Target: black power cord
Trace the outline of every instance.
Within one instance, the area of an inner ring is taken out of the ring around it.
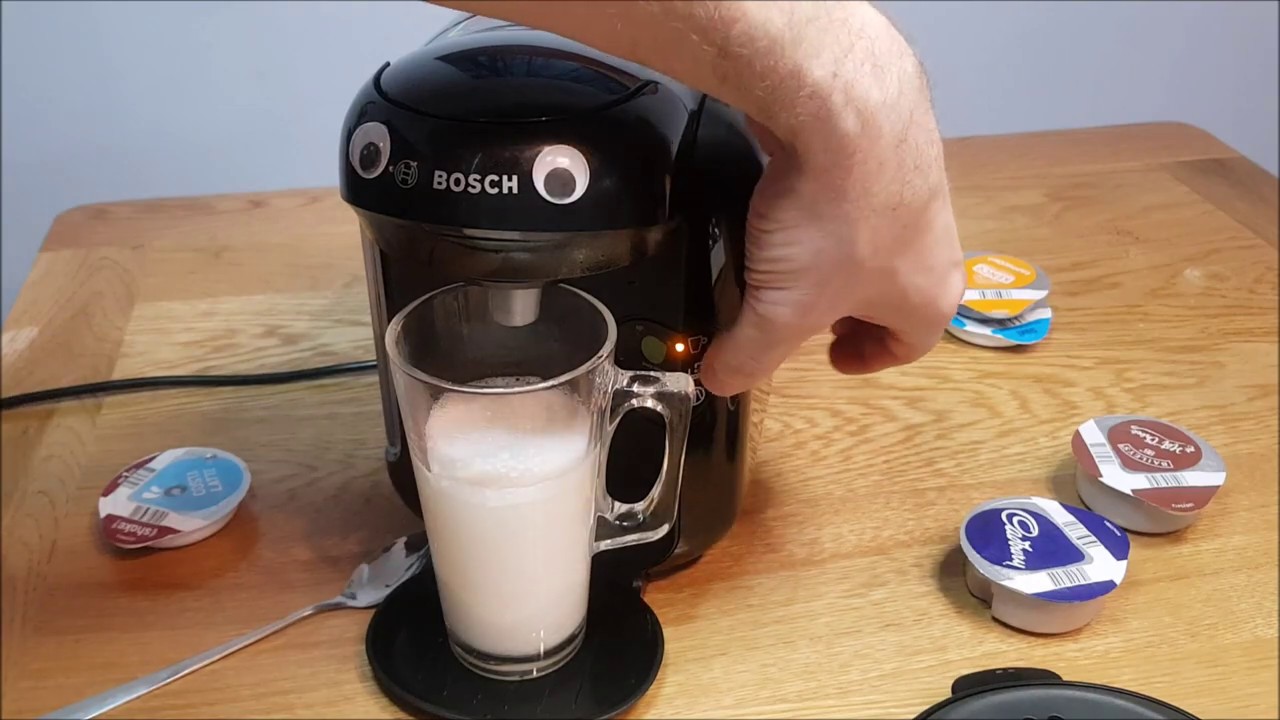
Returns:
[[[41,403],[60,401],[82,396],[159,389],[190,387],[230,387],[281,384],[319,379],[367,371],[377,368],[376,360],[366,360],[297,370],[248,374],[218,375],[182,375],[160,376],[113,380],[43,390],[0,398],[0,411]]]

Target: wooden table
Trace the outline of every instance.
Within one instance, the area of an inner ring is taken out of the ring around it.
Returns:
[[[1120,685],[1166,699],[1206,718],[1277,717],[1277,180],[1202,131],[1178,124],[952,140],[948,152],[964,245],[1026,255],[1052,274],[1057,315],[1050,339],[1028,352],[989,350],[947,341],[912,367],[863,378],[840,377],[827,367],[823,338],[813,340],[777,373],[748,504],[732,534],[694,567],[650,587],[647,597],[666,627],[667,655],[660,677],[630,717],[908,717],[943,697],[957,674],[1002,665],[1047,666],[1069,678]],[[29,408],[3,413],[3,717],[37,715],[186,657],[336,592],[366,553],[418,525],[384,478],[376,379],[370,375],[273,388],[155,392]],[[94,205],[60,215],[3,332],[3,393],[157,373],[246,372],[303,367],[372,357],[355,217],[332,189]],[[1077,424],[1093,414],[1150,413],[1190,426],[1216,444],[1231,469],[1227,486],[1198,524],[1172,537],[1135,537],[1130,573],[1098,621],[1071,636],[1033,637],[997,625],[963,587],[956,547],[959,520],[973,504],[1004,495],[1039,494],[1075,502],[1068,440]],[[372,682],[362,651],[368,612],[346,611],[313,619],[113,713],[131,717],[399,717]],[[253,469],[255,486],[240,515],[221,533],[190,548],[146,554],[108,551],[96,534],[95,497],[117,469],[154,450],[191,444],[219,446],[242,456]]]

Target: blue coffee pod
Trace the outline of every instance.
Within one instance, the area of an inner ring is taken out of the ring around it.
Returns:
[[[99,511],[103,536],[114,545],[124,548],[177,548],[197,542],[217,532],[229,522],[248,492],[252,476],[244,462],[230,453],[212,448],[189,447],[168,450],[142,458],[124,469],[110,481],[99,499]]]
[[[1099,514],[1045,498],[1028,496],[999,499],[976,507],[964,520],[959,537],[966,560],[966,583],[971,593],[991,606],[991,616],[1005,624],[1031,632],[1050,634],[1067,632],[1083,627],[1099,615],[1105,597],[1116,589],[1124,578],[1130,550],[1128,534]]]
[[[968,343],[985,347],[1008,347],[1034,345],[1045,339],[1050,331],[1053,314],[1052,309],[1045,303],[1041,303],[1019,316],[1006,319],[979,319],[968,317],[958,313],[954,315],[947,328],[949,333]]]

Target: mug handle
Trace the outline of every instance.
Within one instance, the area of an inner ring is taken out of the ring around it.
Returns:
[[[681,486],[683,469],[695,388],[693,379],[689,374],[680,372],[625,371],[615,368],[613,388],[610,393],[607,433],[600,457],[599,479],[600,493],[603,497],[604,510],[598,513],[593,550],[597,552],[656,540],[669,531],[675,520]],[[638,408],[646,408],[662,414],[666,427],[666,453],[656,483],[644,499],[633,503],[618,502],[608,495],[604,480],[611,441],[620,421],[626,413]]]

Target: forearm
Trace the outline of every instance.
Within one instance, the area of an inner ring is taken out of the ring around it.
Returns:
[[[436,4],[545,29],[652,68],[740,109],[795,150],[802,162],[893,144],[893,137],[922,121],[920,108],[929,109],[922,72],[911,51],[887,19],[867,2],[813,2],[633,1],[553,2],[442,0]],[[925,111],[923,121],[932,124],[932,114]]]

